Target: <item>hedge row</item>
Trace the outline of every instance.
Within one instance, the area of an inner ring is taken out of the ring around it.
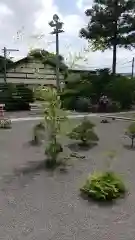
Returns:
[[[5,110],[8,111],[15,111],[28,110],[30,109],[30,105],[28,105],[34,101],[34,95],[32,90],[25,86],[25,84],[16,84],[16,85],[11,83],[7,83],[5,84],[0,84],[0,104],[5,104]]]

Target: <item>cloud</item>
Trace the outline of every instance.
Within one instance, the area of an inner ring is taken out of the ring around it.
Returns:
[[[65,33],[60,34],[60,53],[64,55],[66,59],[68,55],[73,56],[78,55],[79,51],[85,58],[87,54],[89,60],[87,65],[83,60],[77,63],[90,68],[95,67],[103,67],[107,65],[111,67],[112,63],[112,51],[106,51],[105,53],[97,52],[81,53],[83,52],[83,48],[87,45],[87,41],[78,37],[80,28],[86,25],[89,19],[85,19],[84,9],[91,6],[92,1],[88,0],[79,0],[73,1],[73,5],[69,4],[69,8],[68,11],[61,10],[60,1],[58,6],[57,1],[58,0],[0,0],[0,29],[1,33],[0,44],[0,50],[5,46],[9,48],[19,49],[19,52],[14,52],[10,54],[18,59],[26,55],[30,47],[42,47],[51,51],[55,51],[55,36],[50,34],[52,30],[48,23],[52,18],[53,14],[58,13],[60,20],[64,22],[63,28],[64,26]],[[132,53],[122,49],[118,51],[118,66],[121,71],[131,71],[131,64],[121,65],[122,61],[124,61],[127,57],[127,61],[132,60]],[[40,39],[39,35],[42,35]],[[71,7],[74,5],[74,8]]]
[[[78,0],[76,4],[79,10],[83,11],[84,13],[84,11],[92,6],[93,0]]]
[[[0,18],[3,17],[7,16],[8,15],[13,15],[13,11],[5,4],[4,3],[0,3]]]
[[[55,4],[53,0],[49,0],[45,2],[46,1],[41,0],[41,9],[37,12],[35,16],[36,16],[35,25],[36,29],[46,33],[46,35],[49,34],[49,33],[51,29],[49,25],[48,26],[48,22],[52,20],[52,18],[55,13],[59,16],[61,21],[64,23],[64,27],[65,33],[66,34],[69,36],[78,36],[79,31],[84,22],[84,21],[83,17],[78,14],[64,15],[61,13],[59,7]]]

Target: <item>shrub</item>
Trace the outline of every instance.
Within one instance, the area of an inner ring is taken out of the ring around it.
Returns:
[[[23,102],[28,103],[33,103],[34,101],[34,95],[33,90],[28,87],[24,84],[17,84],[16,86],[17,96],[20,97]]]
[[[90,121],[86,118],[84,118],[82,122],[72,130],[72,132],[67,135],[72,139],[79,140],[81,141],[81,145],[85,145],[84,146],[89,144],[90,143],[97,142],[99,139],[95,132],[94,133],[94,129],[93,129],[95,125]]]
[[[78,91],[70,89],[68,89],[64,91],[60,94],[61,104],[62,102],[62,107],[69,110],[74,110],[75,108],[75,103],[78,95]]]
[[[114,101],[120,102],[119,103],[122,109],[129,109],[133,103],[134,99],[135,82],[134,79],[131,79],[126,77],[120,76],[116,76],[114,80],[110,83],[109,83],[107,87],[107,91],[109,95],[110,98]]]
[[[12,120],[8,119],[3,118],[5,119],[0,119],[0,128],[5,129],[10,129],[11,127],[11,121]]]
[[[34,96],[33,91],[28,88],[23,84],[19,84],[17,85],[10,83],[6,83],[8,84],[1,84],[0,87],[0,103],[4,103],[5,105],[5,110],[9,111],[24,110],[29,110],[30,108],[29,103],[34,101]]]
[[[88,112],[91,106],[91,102],[89,98],[84,97],[80,97],[76,100],[75,105],[75,110],[79,112]]]
[[[84,185],[81,189],[81,192],[85,193],[87,196],[92,198],[96,200],[103,201],[111,201],[123,195],[125,192],[126,191],[124,183],[122,181],[119,176],[117,176],[114,172],[106,171],[108,172],[98,173],[94,173],[93,175],[89,176]]]
[[[134,146],[135,132],[135,122],[131,124],[130,124],[128,128],[125,133],[131,140],[131,145],[132,149]]]

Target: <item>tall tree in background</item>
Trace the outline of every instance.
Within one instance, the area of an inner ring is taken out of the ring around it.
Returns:
[[[119,47],[123,47],[130,50],[135,47],[135,0],[94,0],[94,3],[91,9],[87,9],[85,13],[87,17],[91,17],[90,18],[89,22],[86,28],[82,28],[80,31],[80,36],[90,41],[92,45],[92,50],[94,51],[99,50],[106,51],[104,50],[113,48],[113,56],[112,73],[115,74],[116,72],[117,46]]]

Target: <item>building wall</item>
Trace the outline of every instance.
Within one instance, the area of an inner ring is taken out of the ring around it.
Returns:
[[[48,64],[45,65],[40,62],[41,61],[36,60],[32,61],[31,59],[31,61],[26,63],[22,63],[19,65],[11,69],[7,70],[7,82],[12,83],[24,83],[30,85],[41,85],[39,84],[44,85],[52,85],[56,86],[56,77],[55,68]],[[4,74],[0,74],[0,82],[3,82],[4,78]],[[60,78],[61,82],[64,78],[64,75],[60,73]]]

